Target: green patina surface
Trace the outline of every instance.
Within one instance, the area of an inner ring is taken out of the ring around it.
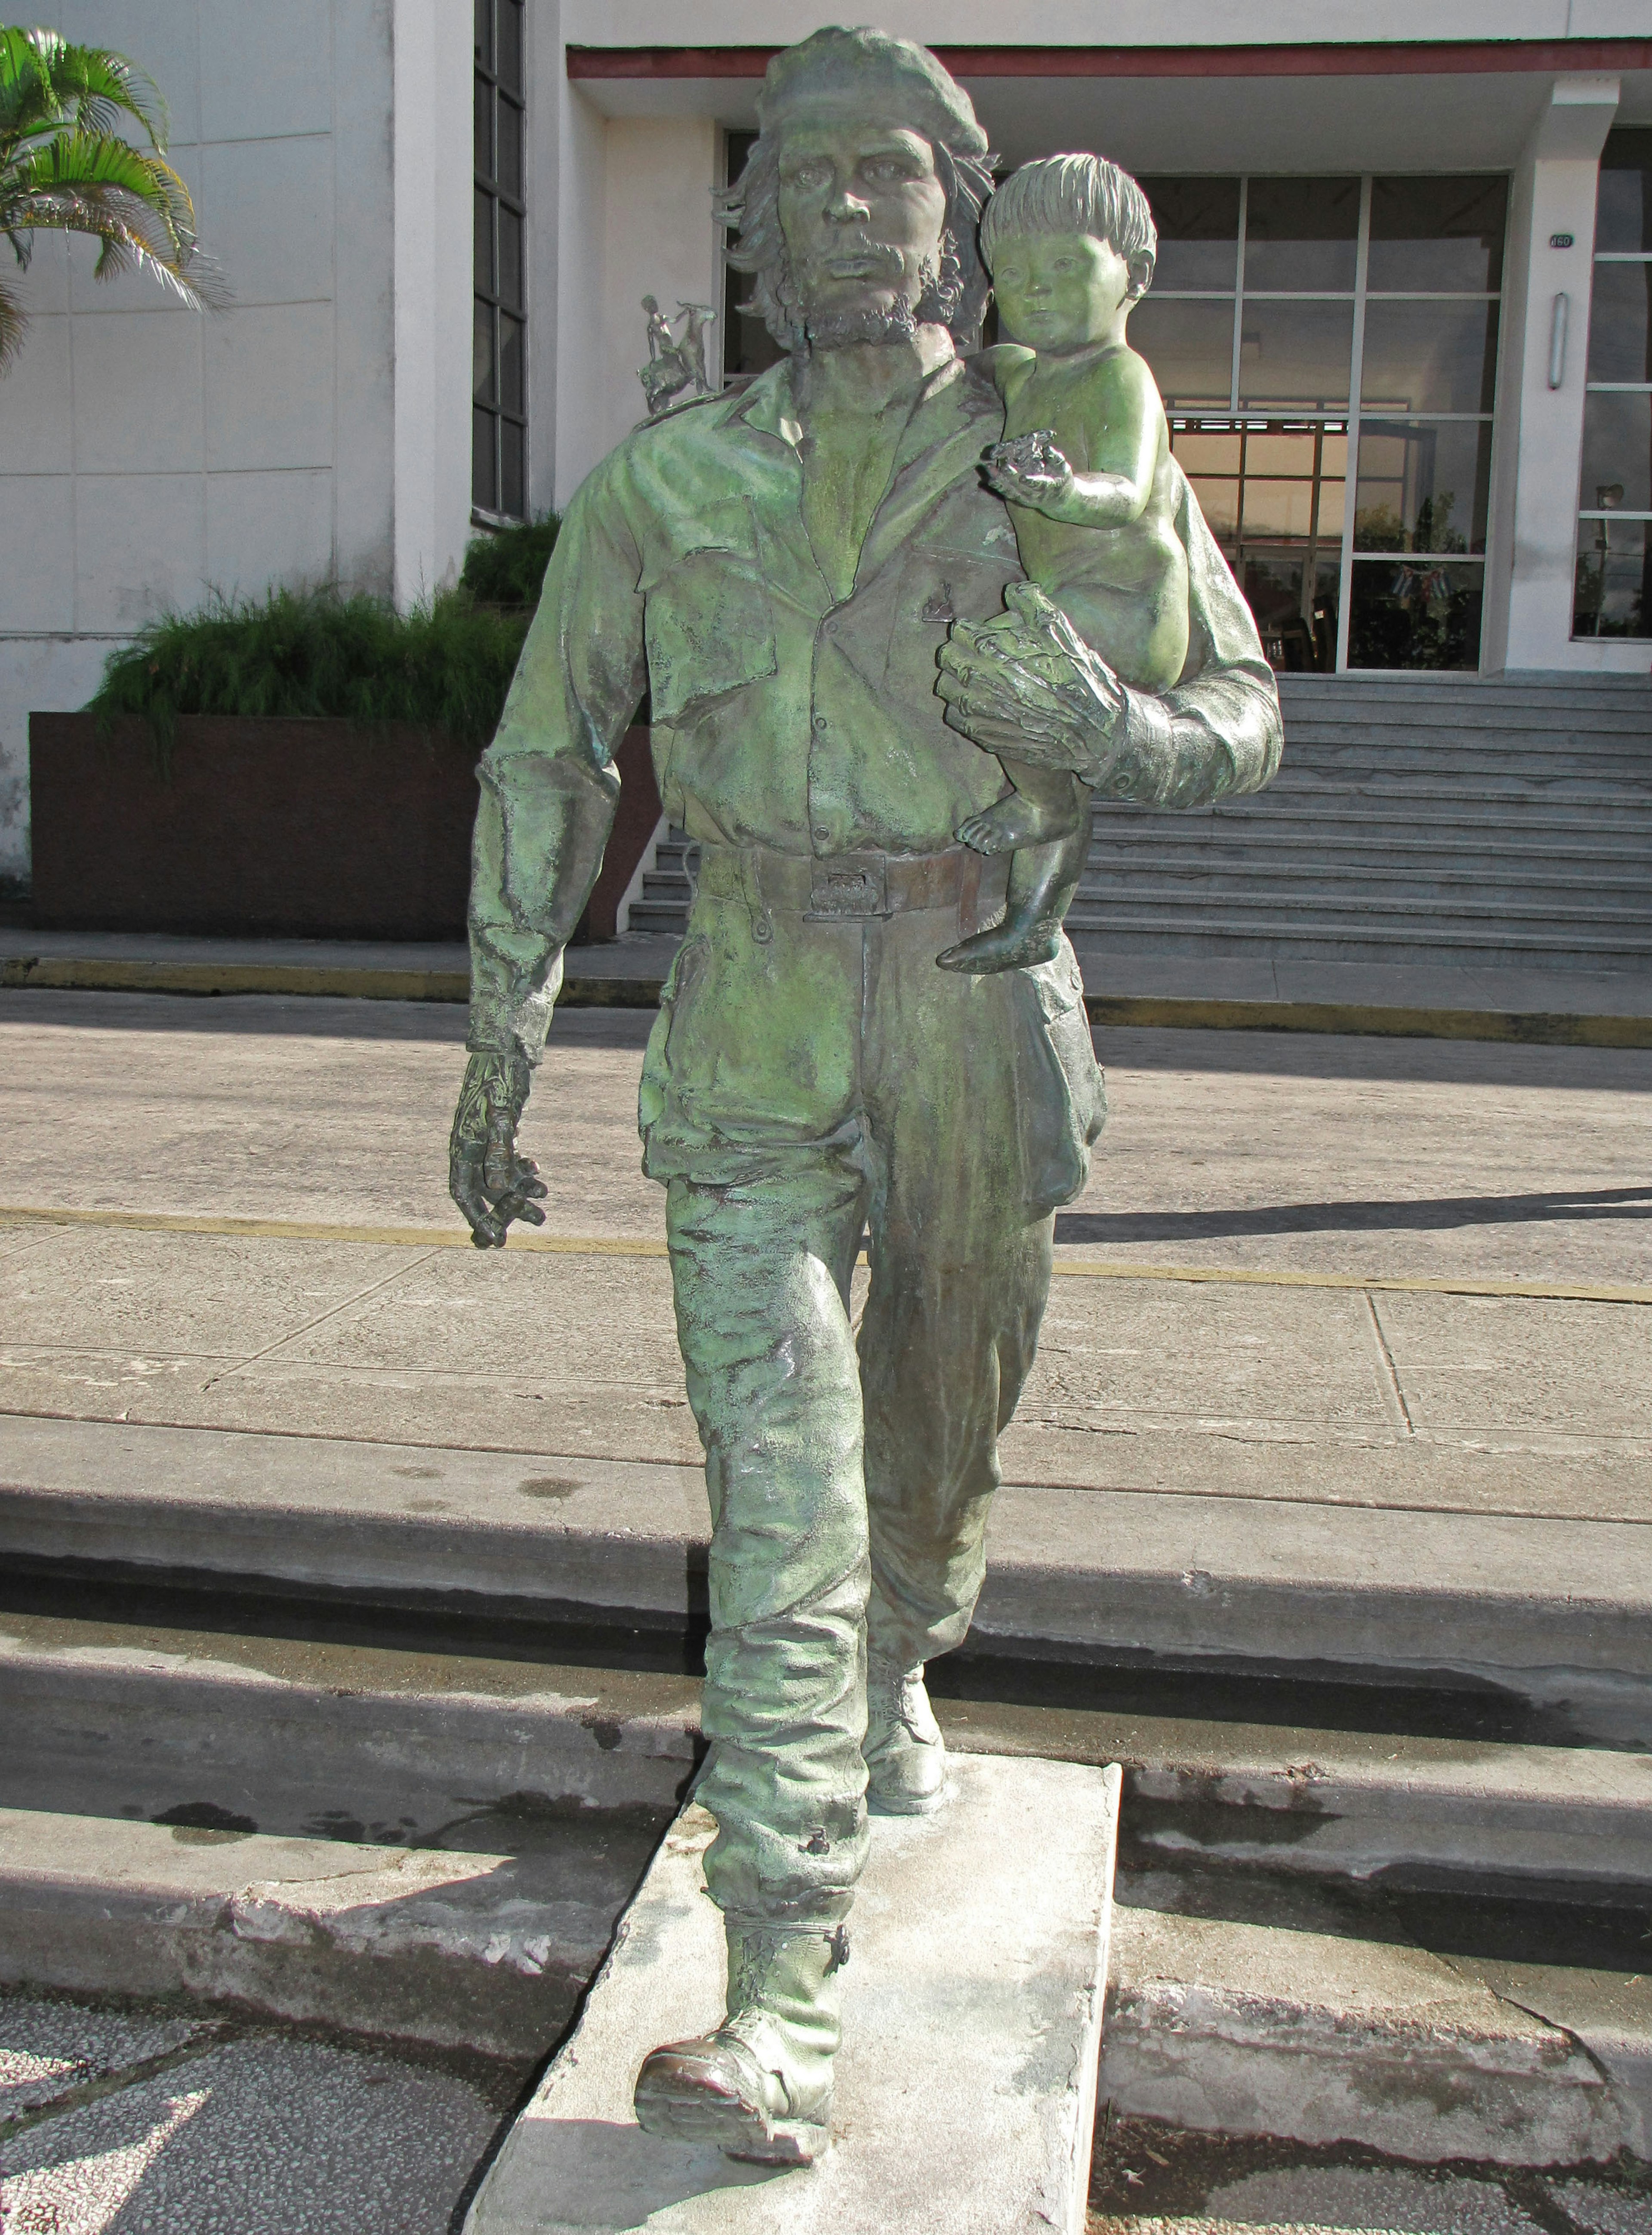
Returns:
[[[678,1321],[713,1505],[706,1727],[718,1743],[698,1795],[720,1825],[707,1882],[731,1914],[818,1930],[846,1914],[865,1851],[866,1656],[908,1669],[963,1637],[978,1592],[999,1438],[1031,1362],[1048,1283],[1052,1210],[1081,1188],[1105,1108],[1071,947],[1037,967],[961,977],[936,962],[991,907],[958,826],[1005,796],[1000,748],[1118,795],[1190,805],[1267,781],[1279,753],[1278,704],[1253,623],[1178,474],[1172,510],[1190,576],[1190,657],[1178,688],[1160,699],[1132,691],[1024,580],[1011,519],[980,469],[1004,422],[995,390],[962,361],[986,296],[974,239],[987,146],[965,96],[923,50],[873,34],[829,31],[780,56],[764,88],[762,137],[731,202],[742,263],[790,358],[742,392],[683,408],[629,436],[595,471],[570,505],[497,737],[483,758],[472,893],[472,1062],[453,1136],[454,1192],[483,1247],[538,1208],[513,1135],[561,979],[561,952],[596,875],[619,789],[613,753],[646,688],[661,799],[702,846],[700,886],[645,1063],[640,1114],[646,1169],[665,1183]],[[871,1290],[857,1330],[849,1276],[866,1230]]]

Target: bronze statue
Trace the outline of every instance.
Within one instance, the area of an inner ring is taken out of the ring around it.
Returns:
[[[875,31],[827,29],[776,56],[759,101],[760,137],[724,207],[738,234],[731,254],[787,358],[738,392],[682,405],[621,442],[572,500],[497,736],[482,760],[471,905],[471,1054],[451,1140],[451,1188],[480,1247],[497,1247],[545,1190],[514,1137],[560,982],[562,954],[599,868],[619,787],[613,752],[647,689],[662,802],[701,850],[695,901],[646,1055],[639,1111],[646,1170],[662,1183],[686,1385],[705,1446],[712,1524],[704,1727],[712,1750],[697,1795],[718,1822],[705,1874],[727,1928],[727,2015],[713,2033],[651,2054],[635,2087],[642,2124],[764,2162],[807,2162],[829,2145],[841,1968],[871,1807],[923,1812],[946,1799],[945,1750],[924,1689],[925,1662],[963,1640],[980,1585],[998,1442],[1030,1368],[1051,1273],[1054,1208],[1080,1192],[1105,1108],[1072,949],[1060,934],[1050,960],[974,975],[936,965],[1003,910],[1009,858],[960,844],[957,831],[1011,796],[1000,758],[1113,796],[1190,806],[1266,783],[1281,746],[1277,695],[1251,619],[1173,461],[1166,493],[1187,571],[1188,656],[1163,695],[1131,685],[1025,573],[1010,513],[980,466],[1005,429],[998,390],[967,366],[988,293],[977,226],[992,186],[987,144],[967,97],[926,49]],[[864,1235],[872,1269],[857,1340],[849,1288]]]

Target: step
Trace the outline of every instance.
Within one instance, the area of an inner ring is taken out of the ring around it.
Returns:
[[[850,1956],[842,1978],[844,2040],[836,2065],[835,2147],[806,2178],[733,2165],[717,2150],[646,2136],[633,2123],[632,2093],[642,2059],[659,2042],[701,2034],[720,2018],[725,1965],[717,1913],[704,1896],[702,1858],[716,1828],[703,1809],[686,1810],[643,1882],[573,2037],[561,2048],[495,2158],[465,2221],[466,2235],[548,2235],[548,2231],[653,2228],[691,2235],[995,2235],[1035,2228],[1084,2235],[1117,1814],[1117,1775],[1044,1762],[960,1763],[952,1805],[928,1819],[878,1818],[849,1933]]]
[[[989,1571],[970,1647],[982,1670],[1042,1668],[1067,1685],[1144,1673],[1292,1687],[1291,1720],[1326,1721],[1306,1705],[1316,1685],[1353,1691],[1415,1723],[1428,1701],[1493,1707],[1507,1737],[1633,1748],[1652,1745],[1652,1583],[1642,1521],[1564,1518],[1567,1462],[1547,1462],[1559,1507],[1545,1517],[1192,1493],[1006,1485],[995,1500]],[[16,1417],[7,1422],[0,1482],[0,1547],[14,1608],[62,1615],[40,1596],[57,1578],[65,1592],[174,1590],[180,1601],[231,1609],[269,1601],[278,1626],[295,1608],[350,1618],[354,1639],[403,1643],[410,1624],[436,1638],[484,1629],[486,1651],[567,1662],[569,1638],[618,1635],[662,1656],[691,1649],[704,1624],[706,1509],[698,1471],[679,1466]],[[1416,1498],[1430,1458],[1407,1457],[1403,1498]],[[1389,1462],[1372,1449],[1360,1454],[1373,1498]]]
[[[1517,877],[1507,868],[1472,870],[1449,860],[1393,865],[1369,858],[1323,868],[1299,860],[1210,858],[1209,855],[1164,855],[1149,862],[1092,852],[1079,891],[1091,886],[1133,905],[1163,897],[1202,906],[1232,895],[1276,907],[1283,898],[1295,908],[1344,908],[1390,900],[1456,919],[1459,913],[1499,912],[1511,922],[1537,908],[1554,909],[1570,921],[1592,923],[1607,912],[1652,929],[1652,882],[1645,875],[1541,871]]]
[[[571,1834],[561,1853],[447,1852],[260,1834],[200,1825],[164,1825],[0,1807],[0,1982],[143,1999],[180,1996],[257,2015],[444,2048],[520,2057],[542,2050],[561,2032],[602,1956],[638,1865],[628,1853],[620,1867],[587,1837],[579,1859]]]
[[[1230,947],[1261,951],[1275,958],[1330,962],[1442,964],[1446,960],[1489,967],[1599,967],[1603,963],[1641,962],[1652,954],[1652,938],[1564,929],[1537,934],[1488,922],[1479,927],[1411,921],[1315,925],[1286,914],[1246,919],[1230,907],[1222,914],[1168,908],[1157,917],[1134,908],[1073,906],[1065,921],[1072,933],[1105,933],[1116,953],[1204,954]]]
[[[1488,1944],[1485,1921],[1454,1937],[1448,1924],[1417,1944],[1375,1896],[1362,1916],[1346,1899],[1308,1891],[1120,1868],[1116,1886],[1110,1989],[1104,2025],[1099,2090],[1105,2118],[1164,2121],[1168,2128],[1289,2140],[1313,2145],[1345,2144],[1429,2166],[1460,2160],[1518,2166],[1564,2166],[1652,2155],[1652,1989],[1626,1945],[1612,1967],[1539,1958],[1543,1933],[1518,1917],[1504,1950]],[[1433,2226],[1457,2222],[1403,2218],[1376,2224]]]

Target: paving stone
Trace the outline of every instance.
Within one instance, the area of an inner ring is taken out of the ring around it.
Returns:
[[[716,1827],[702,1809],[685,1810],[637,1896],[576,2029],[502,2148],[466,2221],[467,2235],[559,2235],[647,2227],[667,2235],[1079,2235],[1089,2166],[1094,2063],[1116,1821],[1118,1773],[1044,1762],[956,1760],[951,1805],[929,1819],[878,1818],[851,1927],[833,2152],[815,2168],[778,2173],[643,2133],[632,2119],[632,2092],[641,2060],[660,2041],[695,2034],[717,2022],[724,1985],[720,1918],[704,1894],[700,1858]]]
[[[454,2206],[498,2119],[482,2094],[447,2074],[311,2042],[254,2035],[173,2064],[163,2073],[41,2121],[0,2144],[0,2225],[15,2235],[445,2235]]]
[[[168,2055],[193,2042],[210,2039],[217,2029],[209,2022],[178,2017],[158,2017],[93,2008],[80,2003],[0,1993],[0,2133],[22,2116],[91,2083]]]

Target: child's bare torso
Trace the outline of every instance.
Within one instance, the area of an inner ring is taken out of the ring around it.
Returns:
[[[1157,692],[1173,687],[1185,662],[1188,637],[1187,556],[1176,529],[1168,429],[1142,361],[1127,346],[1080,357],[1045,357],[1007,346],[995,352],[992,370],[1006,402],[1006,441],[1052,428],[1075,475],[1085,475],[1105,466],[1105,454],[1140,422],[1144,386],[1150,390],[1158,421],[1157,462],[1145,508],[1135,520],[1116,528],[1070,523],[1011,501],[1019,555],[1027,574],[1060,606],[1080,634],[1130,685]]]

